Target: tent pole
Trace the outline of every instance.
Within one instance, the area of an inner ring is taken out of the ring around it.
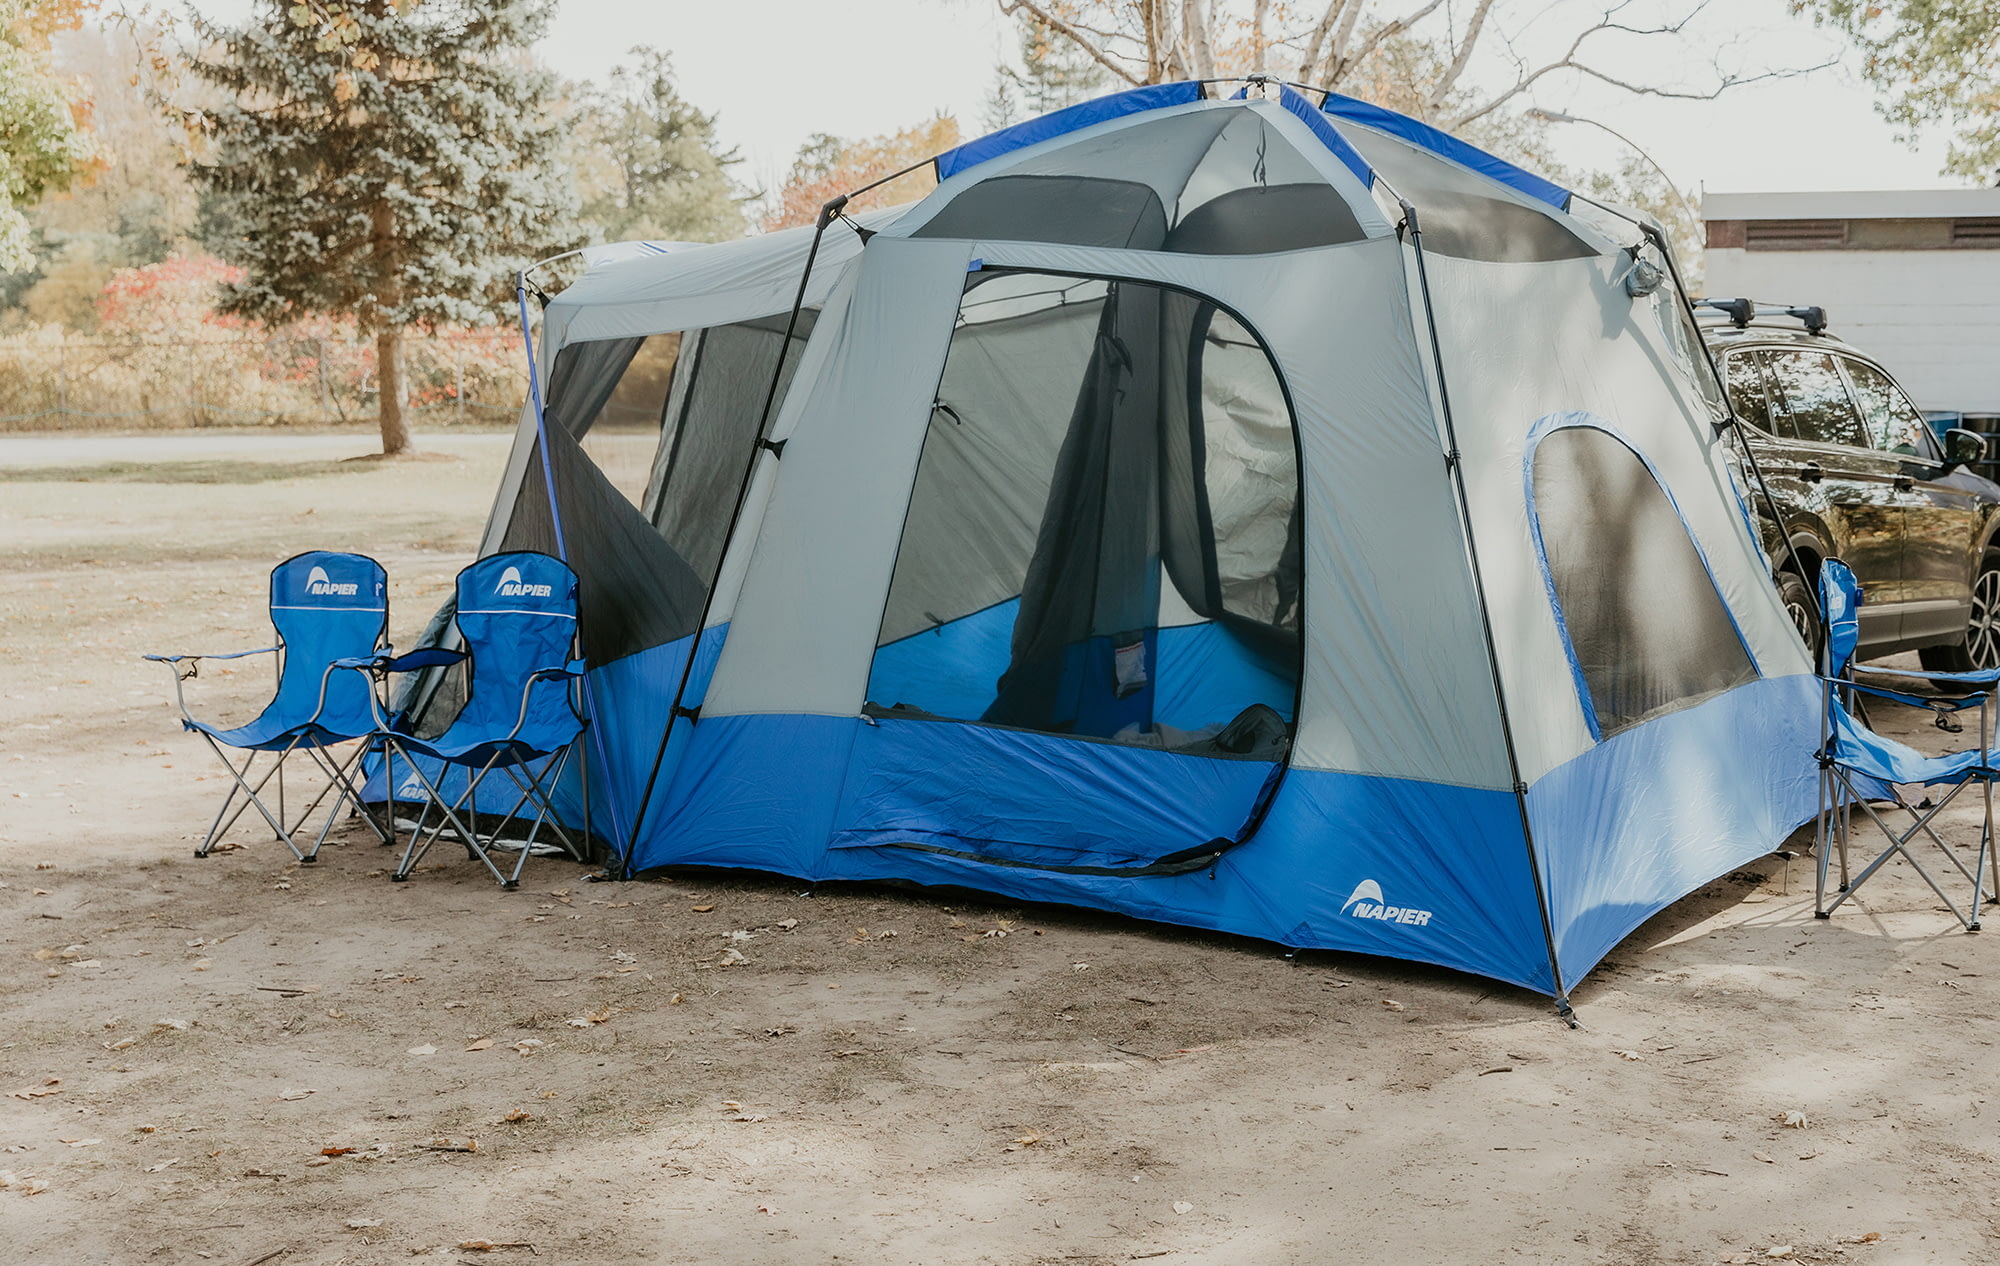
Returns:
[[[1490,609],[1477,550],[1437,325],[1429,286],[1417,208],[1397,194],[1416,261],[1419,286],[1437,383],[1440,409],[1448,448],[1445,457],[1457,500],[1509,771],[1538,906],[1559,1017],[1573,1029],[1577,1026],[1560,967],[1549,906],[1526,801],[1527,785],[1522,777],[1496,647]]]
[[[536,426],[536,442],[549,510],[557,556],[567,567],[568,559],[548,445],[544,407],[528,307],[528,270],[517,274],[517,303],[528,372],[531,404]],[[591,679],[586,670],[580,684],[591,742],[605,766],[602,730]],[[619,816],[614,783],[607,777],[605,784],[614,833]]]
[[[721,576],[758,466],[756,452],[769,448],[775,458],[781,454],[782,441],[774,445],[767,436],[819,248],[827,228],[840,218],[851,197],[844,193],[825,203],[818,213],[813,236],[764,401],[750,459],[746,461],[723,537],[723,547],[707,584],[705,596],[662,733],[618,864],[622,877],[631,877],[631,861],[677,720],[686,714],[691,721],[699,709],[684,708],[684,697],[700,652]]]

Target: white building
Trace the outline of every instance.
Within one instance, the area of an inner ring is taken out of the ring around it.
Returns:
[[[1702,209],[1707,231],[1706,292],[1711,296],[1825,307],[1833,331],[1888,366],[1927,413],[1964,415],[1981,430],[2000,430],[2000,188],[1902,191],[1706,194]]]

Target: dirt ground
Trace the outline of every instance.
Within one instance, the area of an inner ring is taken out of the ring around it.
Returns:
[[[1960,934],[1900,863],[1828,923],[1812,919],[1810,861],[1772,858],[1690,896],[1634,934],[1576,993],[1580,1031],[1558,1024],[1545,1001],[1471,977],[1058,910],[746,874],[592,885],[577,865],[538,858],[512,894],[446,853],[402,886],[385,881],[386,851],[349,829],[309,868],[247,824],[210,860],[190,852],[223,785],[209,755],[175,725],[167,674],[139,652],[264,645],[263,574],[276,559],[315,545],[367,549],[390,568],[394,632],[407,644],[470,555],[505,451],[500,435],[432,439],[447,461],[339,464],[368,443],[204,435],[198,443],[0,440],[0,1256],[17,1263],[771,1263],[1620,1263],[2000,1261],[1994,1047],[2000,971],[1990,939]],[[199,708],[244,716],[270,679],[248,665],[195,681]],[[1954,813],[1947,832],[1970,843],[1972,819]],[[1914,742],[1948,739],[1906,718]]]

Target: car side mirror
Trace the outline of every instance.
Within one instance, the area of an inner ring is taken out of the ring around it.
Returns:
[[[1949,470],[1983,461],[1986,457],[1988,445],[1986,437],[1978,433],[1960,428],[1951,428],[1945,432],[1946,469]]]

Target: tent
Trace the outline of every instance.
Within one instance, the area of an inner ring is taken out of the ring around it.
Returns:
[[[672,864],[754,868],[810,879],[897,880],[1091,907],[1278,942],[1423,961],[1507,981],[1558,999],[1649,915],[1774,846],[1814,811],[1816,706],[1809,657],[1785,616],[1727,458],[1729,417],[1659,234],[1421,123],[1357,101],[1255,82],[1227,96],[1194,82],[1139,88],[1032,120],[938,156],[935,192],[909,206],[722,245],[620,248],[546,304],[539,353],[542,406],[527,409],[482,549],[558,552],[580,572],[595,820],[625,874]],[[449,681],[425,685],[430,714],[449,715]]]

